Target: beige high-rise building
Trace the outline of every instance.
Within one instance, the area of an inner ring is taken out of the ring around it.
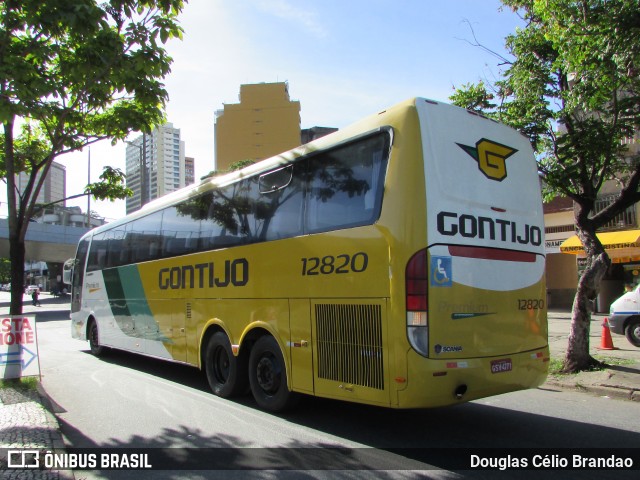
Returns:
[[[261,160],[283,152],[300,145],[300,102],[290,100],[287,82],[240,85],[240,104],[225,104],[224,109],[216,112],[215,127],[215,154],[217,171],[226,171],[233,162],[245,160]]]

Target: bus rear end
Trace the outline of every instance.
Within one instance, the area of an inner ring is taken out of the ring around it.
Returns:
[[[407,336],[412,347],[408,354],[407,387],[399,393],[398,402],[401,407],[448,404],[538,386],[545,381],[549,360],[544,273],[544,228],[541,197],[536,165],[531,147],[527,139],[510,128],[459,108],[419,99],[416,104],[421,133],[425,186],[427,245],[414,253],[407,263],[405,272]]]

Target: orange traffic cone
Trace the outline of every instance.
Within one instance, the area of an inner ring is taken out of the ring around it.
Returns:
[[[605,350],[613,350],[618,349],[618,347],[614,347],[611,335],[607,317],[605,317],[602,326],[601,343],[598,349]]]

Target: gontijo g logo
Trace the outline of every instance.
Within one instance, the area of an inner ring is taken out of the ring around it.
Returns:
[[[458,143],[455,143],[469,155],[477,161],[479,168],[486,177],[493,180],[500,181],[507,177],[506,163],[506,159],[518,151],[517,150],[507,146],[483,138],[477,142],[475,147],[476,148]]]

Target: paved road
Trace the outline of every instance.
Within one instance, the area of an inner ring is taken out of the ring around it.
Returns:
[[[225,448],[227,466],[241,469],[261,460],[254,455],[266,455],[268,462],[308,461],[326,451],[327,446],[339,447],[349,478],[370,478],[371,473],[347,470],[363,464],[373,465],[380,461],[393,472],[376,472],[376,478],[413,478],[418,469],[432,477],[456,479],[459,475],[446,471],[448,464],[440,449],[495,448],[498,453],[510,448],[549,448],[551,452],[566,452],[578,448],[608,447],[613,449],[640,445],[640,424],[629,419],[640,418],[640,404],[595,397],[550,387],[498,396],[449,408],[413,411],[394,411],[307,397],[296,412],[286,415],[273,415],[258,411],[250,397],[231,402],[210,395],[204,376],[194,369],[123,353],[114,353],[101,360],[89,354],[87,344],[70,338],[67,303],[44,296],[42,307],[36,307],[44,388],[51,399],[68,447],[201,448]],[[217,473],[224,478],[322,477],[335,479],[335,474],[322,469],[316,473],[246,471]],[[139,473],[81,471],[76,478],[139,478]],[[632,478],[629,473],[583,472],[573,478]],[[499,471],[464,473],[471,478],[495,478]],[[567,319],[558,318],[551,321],[550,333],[568,323]],[[541,472],[521,471],[519,477],[539,478]],[[571,478],[574,472],[562,472],[561,478]],[[327,457],[324,469],[337,459]],[[203,472],[191,473],[192,478],[202,478]],[[504,472],[504,478],[512,478],[512,472]],[[183,471],[172,478],[185,477]],[[549,335],[559,342],[554,332]]]

